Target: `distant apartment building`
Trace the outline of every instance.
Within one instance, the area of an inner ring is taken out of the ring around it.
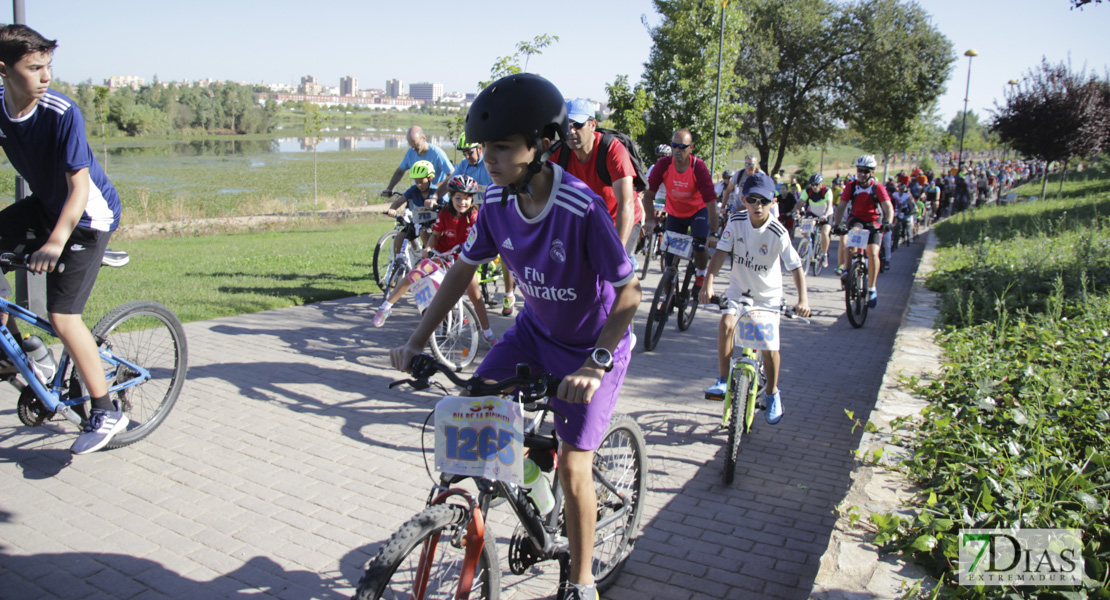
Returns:
[[[298,91],[300,93],[306,95],[320,95],[322,87],[318,82],[315,76],[307,75],[309,76],[302,77]]]
[[[358,79],[352,76],[348,76],[340,79],[340,95],[345,96],[352,96],[357,95],[358,85]]]
[[[134,90],[138,90],[145,85],[145,79],[137,76],[113,76],[105,81],[105,85],[111,90],[115,90],[124,87],[129,87]]]
[[[405,95],[405,90],[404,81],[397,79],[391,79],[386,82],[385,91],[386,98],[397,98]]]
[[[419,83],[414,83],[409,86],[409,95],[413,98],[424,102],[429,105],[436,103],[443,95],[443,85],[440,83],[434,83],[423,82]]]

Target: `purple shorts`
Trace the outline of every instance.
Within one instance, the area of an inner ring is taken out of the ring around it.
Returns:
[[[545,336],[535,328],[524,313],[516,321],[490,350],[475,373],[486,379],[501,380],[514,376],[517,363],[526,363],[531,366],[533,376],[548,372],[561,377],[574,373],[585,363],[592,349],[567,346]],[[627,332],[614,353],[614,369],[604,375],[600,386],[588,404],[571,404],[553,397],[549,403],[566,419],[554,418],[556,432],[562,441],[581,450],[597,450],[610,421],[630,361],[631,349],[631,336]]]

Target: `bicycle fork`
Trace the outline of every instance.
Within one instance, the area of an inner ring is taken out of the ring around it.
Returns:
[[[462,537],[461,543],[466,547],[458,586],[455,596],[456,600],[464,600],[469,597],[479,560],[484,547],[484,537],[485,529],[484,516],[477,503],[467,491],[458,488],[454,488],[443,491],[429,505],[443,504],[454,495],[464,499],[470,507],[471,517],[468,521],[466,530]],[[441,535],[437,533],[424,542],[415,577],[415,586],[413,598],[421,600],[425,597],[432,564]],[[458,540],[452,540],[447,543],[457,543]]]
[[[723,405],[722,418],[722,427],[727,427],[733,407],[732,402],[733,382],[743,373],[747,373],[750,382],[747,390],[740,391],[750,395],[750,401],[754,404],[758,385],[758,364],[754,358],[746,354],[738,359],[733,358],[733,364],[730,370],[730,374]],[[745,415],[745,431],[750,426]]]

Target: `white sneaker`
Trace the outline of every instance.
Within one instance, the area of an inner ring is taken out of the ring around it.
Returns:
[[[129,422],[128,418],[120,409],[118,402],[113,401],[116,410],[110,411],[92,408],[90,415],[83,428],[82,433],[75,441],[70,450],[72,454],[79,455],[94,452],[106,446],[117,433],[125,430]]]

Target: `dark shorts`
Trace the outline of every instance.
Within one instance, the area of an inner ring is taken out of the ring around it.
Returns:
[[[529,323],[522,314],[490,350],[475,374],[487,379],[500,380],[514,376],[517,363],[529,363],[533,375],[550,372],[557,376],[565,376],[574,372],[586,362],[589,351],[565,346],[545,337]],[[589,404],[571,404],[553,397],[549,403],[566,419],[554,418],[556,432],[562,441],[582,450],[597,450],[609,425],[630,360],[631,348],[631,337],[626,333],[614,354],[614,369],[603,376],[601,384]]]
[[[868,245],[876,245],[880,244],[883,236],[878,222],[873,222],[869,223],[853,217],[848,220],[847,226],[850,230],[855,224],[859,224],[869,231]]]
[[[46,281],[47,305],[48,312],[58,314],[82,314],[94,286],[111,233],[78,226],[72,233],[59,259],[59,264],[64,265],[64,270],[48,273]],[[29,255],[45,244],[57,220],[47,214],[33,196],[14,203],[0,211],[0,251]]]

